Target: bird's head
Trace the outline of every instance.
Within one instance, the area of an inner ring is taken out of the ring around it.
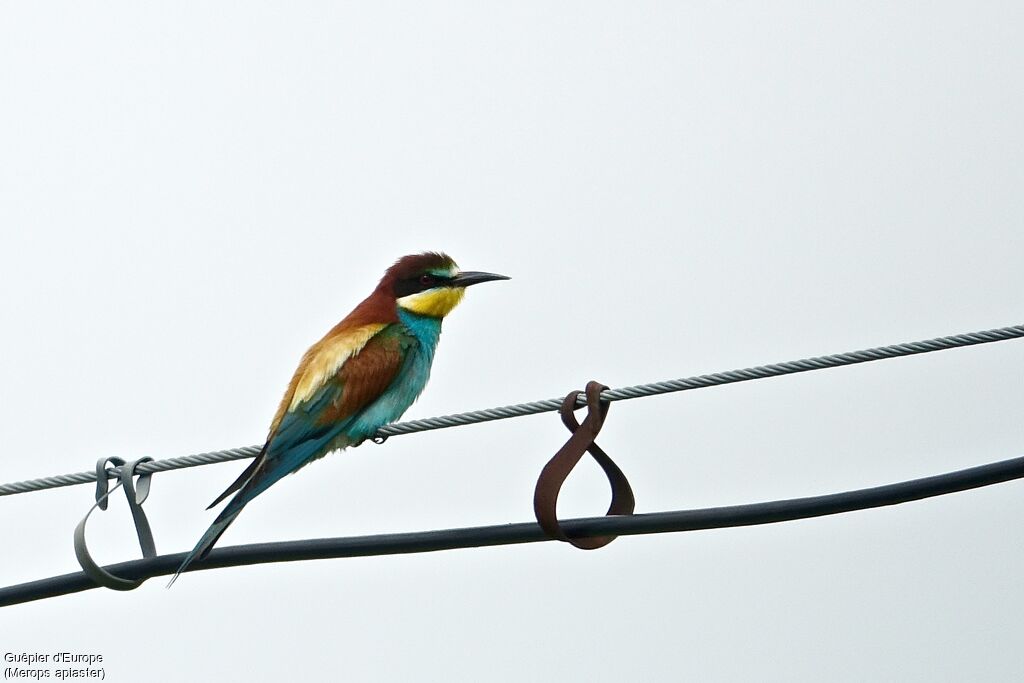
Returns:
[[[510,279],[506,276],[484,272],[460,271],[453,259],[443,253],[428,252],[402,257],[388,270],[381,282],[381,288],[389,288],[398,308],[416,315],[442,318],[452,311],[462,300],[466,287],[483,282]]]

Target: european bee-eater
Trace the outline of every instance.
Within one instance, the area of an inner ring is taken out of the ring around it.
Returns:
[[[246,505],[278,480],[331,451],[357,445],[374,435],[379,428],[398,419],[418,396],[426,385],[444,317],[460,303],[468,286],[509,277],[490,273],[460,271],[454,261],[443,253],[424,253],[402,257],[387,271],[373,292],[303,355],[269,429],[269,435],[259,455],[211,505],[211,509],[232,493],[236,493],[180,566],[171,584],[192,562],[205,556]]]

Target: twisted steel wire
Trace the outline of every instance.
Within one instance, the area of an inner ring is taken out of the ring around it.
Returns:
[[[253,457],[259,453],[261,446],[247,446],[233,449],[197,454],[147,462],[138,466],[135,471],[139,474],[160,472]],[[60,475],[0,485],[0,496],[10,495],[47,489],[95,482],[97,478],[95,470],[91,471]],[[108,478],[116,478],[119,474],[120,468],[107,469]]]
[[[615,401],[646,397],[661,394],[810,371],[992,342],[1024,337],[1024,324],[1008,327],[837,354],[678,379],[606,390],[600,395],[603,400]],[[551,399],[391,424],[380,429],[376,436],[385,437],[554,411],[560,408],[563,398]],[[581,407],[586,403],[581,396],[576,403]]]
[[[613,401],[630,399],[830,368],[1024,337],[1024,324],[994,329],[805,359],[607,390],[601,393],[602,399]],[[562,399],[557,398],[390,424],[381,428],[373,438],[379,440],[399,435],[556,411],[561,407]],[[261,451],[261,444],[239,448],[178,457],[144,463],[135,470],[139,473],[152,473],[254,457]],[[0,485],[0,496],[11,495],[96,481],[96,471],[54,476]],[[108,478],[118,477],[118,467],[107,470]],[[581,396],[577,405],[582,406],[586,403]]]

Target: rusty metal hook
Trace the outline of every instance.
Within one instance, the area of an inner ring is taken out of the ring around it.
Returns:
[[[604,546],[614,540],[616,536],[574,539],[567,536],[560,526],[557,516],[557,500],[562,486],[585,452],[589,452],[605,473],[611,487],[612,499],[606,515],[628,515],[633,513],[635,506],[635,498],[627,478],[618,466],[595,442],[608,413],[609,402],[600,398],[600,393],[609,388],[595,381],[587,383],[585,391],[587,414],[582,423],[577,421],[574,412],[579,391],[574,391],[567,395],[560,409],[560,413],[563,423],[572,435],[544,467],[538,479],[534,495],[534,508],[536,519],[549,537],[567,542],[580,549],[596,549]]]

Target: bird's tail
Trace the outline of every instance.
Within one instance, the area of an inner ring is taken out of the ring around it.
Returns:
[[[203,558],[209,552],[220,537],[235,519],[244,507],[244,505],[237,506],[229,505],[225,510],[221,512],[199,541],[192,551],[188,554],[168,584],[168,589],[172,586],[181,574],[195,561]]]
[[[168,585],[169,588],[192,563],[205,557],[220,537],[247,504],[253,499],[287,474],[300,467],[309,460],[309,452],[314,452],[323,445],[323,441],[310,441],[292,450],[287,458],[270,461],[262,453],[211,506],[215,505],[232,493],[237,491],[194,548],[186,557]]]
[[[217,517],[193,549],[186,557],[169,583],[168,589],[193,562],[203,559],[210,551],[221,536],[249,502],[282,477],[288,471],[280,467],[268,468],[264,459],[260,457],[242,473],[240,477],[212,504],[215,505],[233,492],[238,491]]]

